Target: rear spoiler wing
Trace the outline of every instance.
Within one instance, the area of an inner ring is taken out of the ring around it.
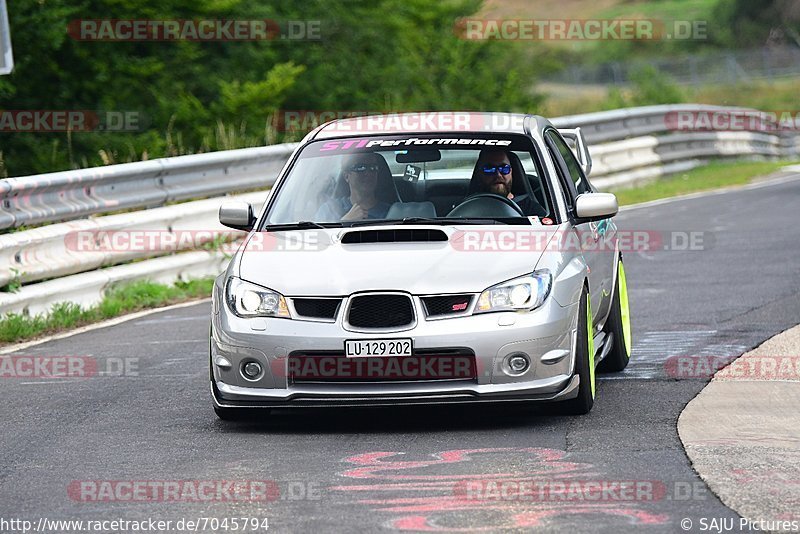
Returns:
[[[592,161],[585,138],[580,128],[577,127],[573,129],[558,129],[559,133],[567,140],[572,142],[574,151],[577,159],[585,175],[588,176],[592,167]]]

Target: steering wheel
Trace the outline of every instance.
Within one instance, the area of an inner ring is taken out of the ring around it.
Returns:
[[[452,210],[447,217],[483,217],[487,216],[496,217],[523,217],[525,216],[521,208],[514,202],[506,197],[492,193],[478,193],[470,196]],[[495,202],[500,202],[506,205],[504,208],[509,208],[514,213],[509,213],[509,209],[504,209],[502,214],[496,213],[492,213],[494,207],[500,208]],[[488,214],[484,211],[488,208]]]

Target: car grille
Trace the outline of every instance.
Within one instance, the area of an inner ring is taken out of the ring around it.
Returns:
[[[413,304],[409,296],[400,294],[376,294],[372,295],[363,295],[352,297],[349,309],[348,322],[350,326],[361,328],[390,328],[410,326],[414,323],[414,315]]]
[[[292,300],[296,313],[300,316],[321,319],[335,319],[341,299],[321,298],[294,298]]]
[[[394,382],[421,383],[450,381],[473,382],[477,381],[477,367],[474,352],[463,349],[445,349],[441,350],[430,349],[422,351],[415,351],[415,356],[397,357],[385,357],[347,358],[342,352],[299,352],[290,354],[288,360],[288,378],[290,384],[339,383],[379,383]],[[403,360],[410,360],[405,366]]]
[[[424,305],[427,317],[436,317],[463,313],[468,310],[473,296],[466,294],[460,295],[448,295],[425,297],[421,299]]]

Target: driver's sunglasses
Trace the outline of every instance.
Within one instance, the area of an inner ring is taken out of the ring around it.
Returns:
[[[378,165],[374,164],[357,164],[352,166],[347,169],[350,172],[358,173],[371,172],[377,172],[379,169]]]
[[[510,164],[498,165],[491,165],[487,164],[482,167],[484,175],[493,175],[499,171],[503,176],[510,174],[512,169]]]

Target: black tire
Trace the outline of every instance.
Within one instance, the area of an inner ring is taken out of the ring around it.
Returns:
[[[598,365],[598,372],[607,373],[623,371],[629,363],[631,346],[630,323],[630,316],[629,309],[624,310],[628,317],[623,317],[622,303],[623,299],[625,308],[628,308],[627,297],[627,285],[624,268],[620,257],[617,269],[617,281],[609,317],[604,328],[606,334],[613,335],[611,350]],[[624,325],[625,321],[629,322],[627,328]],[[621,297],[624,292],[624,299]]]
[[[589,413],[593,407],[595,394],[594,349],[593,339],[590,334],[591,322],[591,311],[589,295],[585,286],[581,296],[579,311],[575,371],[580,378],[578,397],[557,403],[559,412],[568,415],[581,415]]]

